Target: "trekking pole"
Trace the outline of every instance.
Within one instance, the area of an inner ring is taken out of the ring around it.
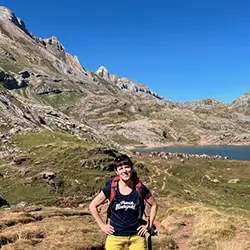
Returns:
[[[149,230],[148,245],[148,250],[152,250],[152,236],[156,236],[159,234],[153,230],[157,229],[155,227],[155,225],[153,225]]]
[[[152,250],[152,244],[151,233],[148,238],[148,250]]]

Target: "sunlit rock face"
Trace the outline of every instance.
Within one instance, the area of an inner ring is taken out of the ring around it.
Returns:
[[[97,69],[96,74],[106,80],[109,80],[109,73],[106,67],[102,66],[100,66],[98,70]]]
[[[46,43],[45,44],[46,49],[58,58],[64,61],[66,61],[66,59],[65,48],[63,46],[55,36],[52,36],[52,37],[45,39],[42,40]]]
[[[73,56],[67,53],[66,54],[66,61],[73,69],[82,73],[86,73],[85,69],[82,66],[77,56]]]
[[[23,20],[20,18],[16,17],[16,15],[9,9],[3,6],[0,6],[0,20],[7,22],[11,22],[17,26],[27,34],[30,35]]]

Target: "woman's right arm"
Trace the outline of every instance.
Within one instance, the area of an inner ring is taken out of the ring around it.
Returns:
[[[103,192],[102,190],[92,201],[89,206],[90,211],[92,215],[96,221],[100,228],[103,232],[109,235],[112,235],[114,232],[114,227],[109,224],[105,224],[102,219],[97,209],[106,199],[106,197]]]

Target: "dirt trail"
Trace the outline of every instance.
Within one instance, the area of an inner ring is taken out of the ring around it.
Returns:
[[[163,179],[163,184],[161,188],[161,190],[164,190],[166,186],[166,176],[164,176]]]
[[[157,220],[155,222],[157,230],[159,234],[157,238],[161,241],[167,235],[171,235],[171,239],[168,244],[167,244],[165,249],[174,249],[173,246],[178,246],[178,249],[184,250],[188,250],[190,249],[189,245],[189,241],[192,234],[193,226],[193,219],[192,217],[188,217],[182,214],[177,213],[173,215],[173,224],[175,223],[180,224],[179,228],[175,231],[171,231],[171,226],[169,227],[165,227],[161,223],[161,221]],[[167,176],[172,177],[172,175],[170,171],[173,167],[172,163],[171,165],[164,169],[158,168],[158,167],[154,165],[153,170],[153,174],[150,178],[151,182],[153,182],[158,183],[159,181],[163,181],[162,182],[161,190],[165,190],[167,185]]]
[[[190,248],[189,243],[193,230],[193,223],[194,218],[183,214],[177,213],[171,214],[171,218],[166,218],[166,220],[162,220],[158,226],[157,224],[157,229],[159,228],[158,233],[159,231],[159,238],[158,238],[161,242],[161,240],[166,237],[170,240],[166,242],[163,249],[174,249],[189,250]],[[173,246],[177,247],[179,248],[173,248]]]
[[[166,169],[165,169],[164,173],[171,177],[173,175],[168,172],[168,171],[172,169],[173,167],[171,164],[170,167]]]

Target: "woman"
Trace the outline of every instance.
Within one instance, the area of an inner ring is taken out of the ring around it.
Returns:
[[[103,232],[108,235],[105,246],[106,250],[121,250],[125,249],[125,245],[129,245],[129,250],[142,250],[146,249],[145,234],[153,225],[157,210],[157,204],[153,196],[147,187],[139,182],[138,179],[134,178],[134,170],[130,158],[126,155],[123,155],[116,157],[114,164],[117,182],[117,186],[115,196],[110,205],[110,210],[111,214],[110,219],[110,224],[105,224],[102,219],[97,209],[106,199],[110,199],[112,193],[114,182],[108,184],[94,199],[89,206],[91,212],[96,221]],[[142,225],[142,213],[141,209],[144,204],[144,199],[151,207],[150,218],[146,225]],[[138,188],[139,184],[142,189]],[[141,198],[140,196],[139,189],[141,193]]]

